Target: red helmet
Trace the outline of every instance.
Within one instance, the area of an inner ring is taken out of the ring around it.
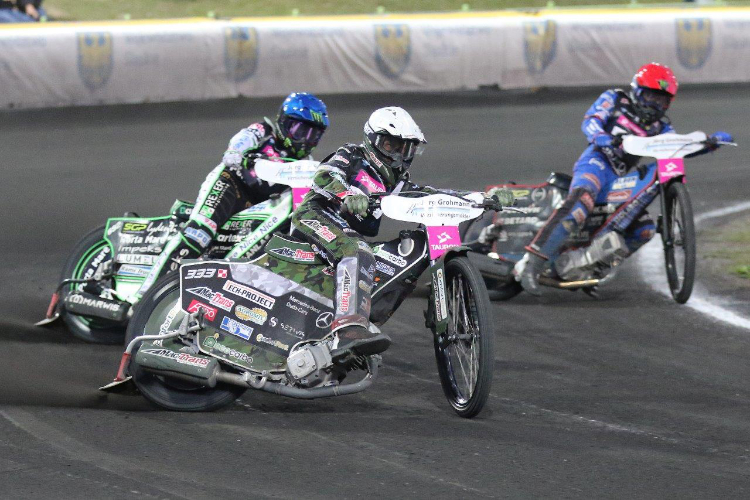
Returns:
[[[669,67],[656,63],[650,63],[641,67],[635,75],[631,83],[632,90],[631,95],[636,113],[644,121],[655,121],[663,117],[678,89],[678,81]]]

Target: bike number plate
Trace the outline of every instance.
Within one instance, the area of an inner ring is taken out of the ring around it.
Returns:
[[[430,254],[430,259],[436,259],[443,255],[448,249],[461,245],[461,239],[458,226],[427,226],[428,241]]]
[[[664,183],[673,178],[685,175],[684,161],[680,158],[673,158],[671,159],[661,159],[657,160],[658,174],[659,183]]]

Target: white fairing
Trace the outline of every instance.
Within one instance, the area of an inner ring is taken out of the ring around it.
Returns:
[[[697,131],[692,133],[683,135],[670,133],[649,137],[642,137],[631,135],[625,136],[623,140],[623,147],[626,152],[633,155],[645,157],[650,157],[658,159],[681,158],[687,155],[703,150],[706,146],[702,142],[706,140],[708,136],[703,132]]]
[[[366,123],[365,130],[369,127],[373,132],[386,134],[411,140],[416,140],[421,143],[425,142],[425,138],[420,128],[408,113],[403,109],[399,107],[384,107],[373,112]]]
[[[260,159],[255,161],[254,168],[257,175],[260,179],[270,183],[286,185],[293,188],[308,188],[312,187],[312,180],[318,168],[320,162],[311,160],[301,160],[290,162],[280,162]]]
[[[457,226],[460,222],[476,218],[484,213],[484,209],[471,207],[475,202],[480,203],[483,197],[481,193],[472,193],[466,197],[473,201],[465,201],[458,197],[445,194],[438,194],[415,198],[393,195],[384,197],[381,202],[381,207],[383,214],[392,219],[407,222],[421,223],[428,226],[449,225]]]

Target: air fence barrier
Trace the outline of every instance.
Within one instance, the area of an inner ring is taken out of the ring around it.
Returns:
[[[0,108],[20,108],[197,100],[246,96],[280,96],[296,89],[322,94],[376,92],[447,91],[492,86],[508,89],[626,84],[640,65],[654,60],[670,65],[682,83],[750,82],[750,8],[667,8],[663,9],[546,10],[533,13],[503,12],[304,18],[193,19],[165,21],[0,25]]]

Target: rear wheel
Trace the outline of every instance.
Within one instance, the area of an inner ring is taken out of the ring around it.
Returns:
[[[663,218],[664,224],[664,236],[671,238],[672,246],[664,246],[666,271],[671,293],[675,301],[681,304],[686,303],[692,292],[694,282],[696,261],[696,239],[692,207],[688,191],[684,184],[675,181],[668,188],[666,194],[666,213]]]
[[[214,388],[208,388],[149,372],[140,368],[134,361],[139,345],[133,349],[129,371],[133,380],[140,391],[148,400],[161,407],[177,411],[212,411],[229,405],[243,394],[246,389],[242,387],[223,384],[219,384]],[[179,275],[173,272],[161,278],[152,286],[137,304],[126,333],[126,346],[135,336],[163,333],[177,328],[185,314],[180,307]]]
[[[446,397],[453,408],[460,416],[467,418],[475,417],[483,408],[490,394],[494,363],[494,331],[487,291],[483,279],[466,257],[457,257],[450,260],[445,264],[446,282],[446,295],[449,323],[445,334],[435,337],[434,345],[440,380]]]
[[[80,279],[92,276],[100,264],[112,260],[111,249],[104,237],[105,226],[103,225],[94,229],[84,236],[74,249],[65,264],[59,281],[66,279]],[[60,315],[73,335],[87,342],[103,344],[121,344],[125,331],[125,324],[103,319],[77,315],[68,312],[63,309]],[[67,295],[82,285],[75,284],[63,287],[60,299],[61,303]]]
[[[509,300],[521,293],[523,289],[520,283],[516,281],[513,281],[509,283],[503,283],[497,282],[496,286],[487,279],[487,287],[489,290],[489,297],[491,300],[504,301]]]

